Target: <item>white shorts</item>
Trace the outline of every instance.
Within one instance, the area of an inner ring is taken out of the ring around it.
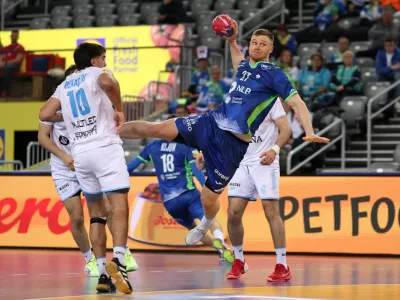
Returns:
[[[228,193],[228,197],[234,197],[243,198],[251,200],[257,200],[258,194],[262,200],[279,200],[279,186],[280,172],[279,168],[270,167],[261,165],[247,165],[249,166],[240,165],[229,184]]]
[[[59,195],[62,202],[70,198],[80,192],[81,188],[75,172],[72,171],[67,168],[56,170],[52,170],[52,176],[57,192]]]
[[[108,146],[92,149],[78,154],[74,156],[74,164],[76,171],[77,177],[83,192],[90,194],[97,194],[103,192],[105,193],[130,188],[130,181],[123,150],[122,145],[118,144],[113,144]]]

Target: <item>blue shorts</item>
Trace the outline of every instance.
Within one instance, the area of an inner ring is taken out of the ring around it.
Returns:
[[[169,214],[181,225],[188,228],[192,227],[193,223],[196,218],[200,220],[204,217],[204,213],[200,198],[200,192],[196,189],[194,190],[188,191],[173,199],[164,202],[164,205]]]
[[[206,186],[215,193],[221,193],[228,184],[234,174],[245,154],[249,144],[241,140],[231,133],[223,130],[218,127],[213,116],[207,113],[199,116],[176,118],[175,121],[179,134],[174,141],[184,143],[189,146],[202,151],[204,156],[208,178],[206,182]]]

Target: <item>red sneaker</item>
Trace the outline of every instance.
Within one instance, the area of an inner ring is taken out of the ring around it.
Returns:
[[[288,281],[293,278],[288,265],[287,269],[281,264],[276,264],[274,272],[269,276],[267,277],[267,281],[272,282],[283,282]]]
[[[227,279],[239,279],[241,275],[247,272],[249,268],[245,261],[244,263],[239,259],[235,259],[233,263],[231,271],[227,274]]]

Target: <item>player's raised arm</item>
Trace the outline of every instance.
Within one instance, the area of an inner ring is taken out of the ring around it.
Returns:
[[[303,140],[311,142],[322,143],[329,144],[330,140],[326,138],[317,136],[314,134],[314,130],[312,124],[310,113],[307,108],[307,107],[304,102],[297,93],[289,98],[287,102],[298,116],[303,127],[306,135],[303,139]]]
[[[39,124],[38,137],[38,141],[40,145],[51,153],[59,157],[70,170],[75,171],[73,160],[72,156],[68,154],[58,147],[50,137],[50,136],[53,126],[51,123],[47,123],[41,122]]]
[[[63,121],[63,119],[62,114],[58,114],[57,112],[62,109],[61,108],[61,103],[59,99],[52,97],[43,105],[43,106],[40,111],[39,116],[40,121],[45,122],[51,122],[53,123]]]
[[[226,36],[225,35],[224,39],[228,40],[230,48],[231,57],[234,69],[237,71],[240,62],[245,59],[238,45],[236,40],[238,35],[238,26],[236,20],[231,20],[233,21],[232,25],[233,35],[228,37]]]
[[[101,87],[104,91],[114,106],[117,131],[119,133],[120,130],[125,122],[125,118],[124,116],[121,97],[120,86],[118,82],[112,75],[107,72],[103,72],[98,78],[98,82]]]

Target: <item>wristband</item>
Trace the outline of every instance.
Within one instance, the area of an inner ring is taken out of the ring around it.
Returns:
[[[278,155],[280,151],[280,147],[279,146],[275,144],[271,149]]]

